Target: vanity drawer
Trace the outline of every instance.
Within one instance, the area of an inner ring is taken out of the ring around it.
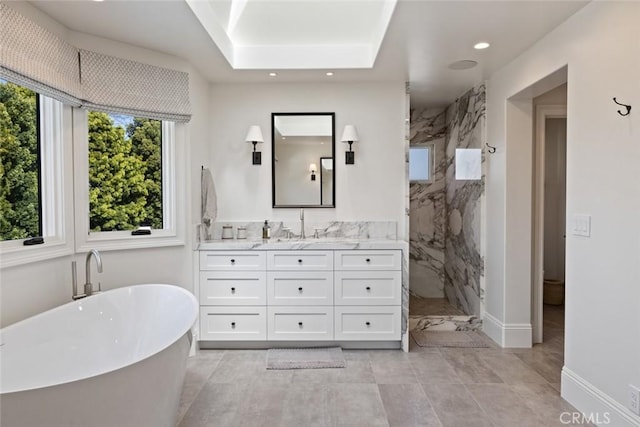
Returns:
[[[241,270],[266,270],[266,254],[262,251],[200,251],[200,270],[228,270],[232,271]]]
[[[200,309],[200,340],[206,340],[237,341],[266,340],[267,335],[266,326],[266,307],[252,306],[240,307],[222,307],[202,306]]]
[[[301,271],[278,271],[278,272],[267,272],[267,300],[269,305],[333,305],[334,298],[333,297],[333,273],[330,271],[319,271],[315,272]]]
[[[266,305],[266,273],[257,271],[205,271],[200,273],[200,305]]]
[[[287,306],[273,306],[268,308],[268,333],[267,335],[269,340],[298,340],[302,341],[307,340],[333,340],[334,332],[334,316],[333,307]]]
[[[267,254],[267,264],[268,270],[285,270],[302,271],[307,270],[311,271],[328,270],[333,270],[333,251],[308,251],[269,251]]]
[[[401,339],[401,306],[335,306],[335,340],[346,341],[366,341],[397,340]]]
[[[335,305],[400,305],[402,288],[401,281],[401,271],[335,271]]]
[[[401,270],[401,250],[347,250],[345,251],[335,251],[335,270]]]

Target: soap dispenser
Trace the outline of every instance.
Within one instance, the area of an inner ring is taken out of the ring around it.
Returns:
[[[265,220],[263,227],[262,234],[263,239],[269,239],[270,237],[270,231],[271,231],[269,223],[268,225],[268,220]]]

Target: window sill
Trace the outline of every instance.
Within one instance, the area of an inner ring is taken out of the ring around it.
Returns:
[[[63,240],[45,237],[45,244],[34,246],[12,245],[9,247],[5,247],[0,250],[0,269],[22,265],[56,258],[71,255],[73,254],[73,249],[67,241]]]
[[[150,235],[132,236],[130,231],[97,233],[93,235],[89,235],[85,241],[77,243],[76,252],[87,252],[93,249],[104,251],[138,249],[177,246],[185,246],[184,239],[174,233],[164,232],[157,230]]]

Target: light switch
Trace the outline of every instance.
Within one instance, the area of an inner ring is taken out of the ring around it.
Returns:
[[[573,223],[572,234],[578,236],[590,237],[591,231],[591,215],[579,215],[577,214],[573,216]]]

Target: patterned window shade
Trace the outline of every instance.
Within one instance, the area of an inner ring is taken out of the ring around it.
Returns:
[[[80,106],[81,90],[79,77],[78,54],[77,49],[52,33],[36,24],[5,4],[0,2],[0,77],[29,88],[35,91],[75,106]]]
[[[80,63],[83,98],[83,108],[107,112],[117,112],[156,119],[183,122],[190,120],[189,86],[188,73],[158,67],[88,51],[80,50]]]

